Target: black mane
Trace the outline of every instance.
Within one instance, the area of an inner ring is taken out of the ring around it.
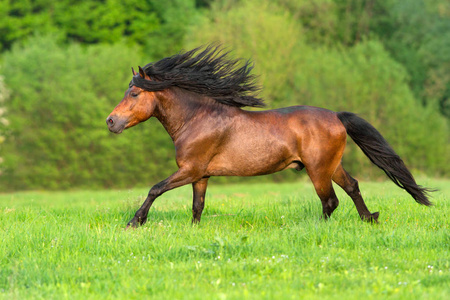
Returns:
[[[242,67],[238,67],[239,59],[235,60],[228,58],[228,52],[224,52],[221,47],[210,45],[205,48],[201,47],[163,59],[153,63],[147,64],[143,69],[151,80],[147,80],[139,76],[134,76],[130,84],[141,88],[148,91],[159,91],[175,86],[181,88],[200,94],[208,96],[223,104],[239,107],[249,106],[254,107],[263,107],[265,105],[262,99],[255,97],[255,95],[261,88],[255,84],[255,76],[250,74],[253,67],[250,61],[246,61]],[[197,51],[201,51],[196,55]]]

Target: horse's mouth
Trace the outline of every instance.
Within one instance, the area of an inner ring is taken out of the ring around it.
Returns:
[[[118,134],[122,133],[125,128],[123,125],[121,128],[109,128],[109,131],[113,133]]]

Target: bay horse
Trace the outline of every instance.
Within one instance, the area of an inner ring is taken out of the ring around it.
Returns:
[[[268,174],[291,168],[299,170],[305,168],[321,201],[323,218],[329,218],[339,203],[332,185],[332,180],[351,197],[362,221],[377,222],[379,212],[370,213],[362,197],[356,180],[348,174],[341,162],[348,134],[373,163],[384,171],[395,184],[404,189],[419,203],[428,206],[433,204],[427,199],[429,190],[418,185],[402,160],[373,126],[355,114],[348,112],[334,112],[326,109],[308,106],[295,106],[263,111],[246,111],[242,107],[263,107],[265,102],[255,96],[259,89],[254,76],[250,74],[253,66],[249,60],[241,66],[241,60],[230,59],[229,54],[219,46],[210,45],[183,52],[147,65],[136,73],[132,67],[133,76],[122,100],[105,120],[109,130],[117,134],[154,116],[159,120],[172,139],[176,150],[176,162],[179,169],[169,177],[153,186],[144,202],[127,225],[136,227],[146,222],[149,210],[155,199],[166,191],[188,184],[193,184],[193,223],[199,222],[203,211],[208,180],[212,176],[252,176]]]

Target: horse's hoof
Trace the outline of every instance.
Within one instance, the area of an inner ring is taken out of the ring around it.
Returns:
[[[376,213],[373,213],[368,216],[363,216],[361,217],[363,221],[369,222],[372,223],[378,223],[379,212],[374,212]]]
[[[379,212],[376,212],[371,214],[372,220],[374,220],[375,223],[378,223]]]
[[[126,229],[127,231],[130,228],[134,228],[132,229],[138,228],[138,227],[143,225],[146,221],[146,219],[139,218],[135,216],[130,222],[128,222]]]
[[[126,230],[132,229],[136,229],[138,226],[137,224],[133,223],[130,221],[127,225],[125,229]]]
[[[139,225],[136,221],[134,217],[133,219],[128,222],[126,227],[125,230],[131,229],[135,229],[139,227]]]
[[[200,219],[193,218],[191,224],[191,225],[195,226],[193,225],[199,225],[200,223]]]

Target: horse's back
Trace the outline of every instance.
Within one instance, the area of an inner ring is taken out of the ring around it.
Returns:
[[[341,139],[346,137],[346,130],[342,123],[338,118],[336,112],[322,108],[310,106],[293,106],[259,112],[250,112],[250,115],[253,115],[253,119],[254,123],[263,123],[267,126],[273,126],[284,132],[286,136],[294,135],[296,139],[302,142],[312,139]]]
[[[323,137],[327,136],[331,138],[335,136],[337,138],[340,136],[345,135],[345,128],[342,123],[338,118],[336,112],[322,108],[310,106],[293,106],[291,107],[281,108],[273,111],[283,116],[281,118],[285,117],[289,125],[289,129],[294,131],[304,138],[312,133]]]

